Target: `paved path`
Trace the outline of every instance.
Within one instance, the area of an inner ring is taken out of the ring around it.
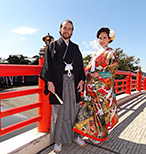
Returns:
[[[144,94],[140,95],[133,99],[125,103],[118,106],[119,119],[119,123],[110,131],[108,140],[105,141],[97,146],[93,145],[89,143],[84,147],[81,147],[73,143],[69,145],[63,145],[63,150],[58,154],[146,154],[146,93],[142,93]],[[48,147],[47,147],[38,153],[39,154],[54,154],[53,149],[53,145]]]

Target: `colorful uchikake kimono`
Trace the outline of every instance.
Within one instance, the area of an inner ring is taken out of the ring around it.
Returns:
[[[116,95],[114,92],[114,83],[115,75],[118,65],[117,63],[115,51],[111,48],[107,47],[108,48],[103,48],[98,50],[91,59],[91,60],[85,70],[89,72],[87,76],[87,81],[85,84],[86,90],[85,88],[83,103],[79,111],[74,124],[73,129],[76,132],[82,135],[90,138],[95,140],[102,141],[106,140],[108,137],[108,130],[112,129],[117,123],[118,121]],[[92,75],[90,74],[95,72],[99,72],[99,76],[95,78],[91,76]]]

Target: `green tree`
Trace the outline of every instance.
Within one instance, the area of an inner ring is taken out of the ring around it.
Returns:
[[[20,58],[19,57],[14,55],[14,56],[9,55],[8,59],[7,60],[9,64],[20,64]]]
[[[136,60],[135,56],[129,56],[125,54],[121,48],[117,48],[115,52],[116,52],[118,63],[119,65],[118,70],[129,71],[136,73],[137,72],[139,67],[140,67],[139,62],[140,64],[140,60],[138,57]]]
[[[91,53],[90,55],[87,55],[87,56],[83,58],[84,67],[86,67],[90,61],[91,57]]]
[[[7,60],[9,64],[27,64],[31,61],[24,59],[26,58],[22,55],[19,56],[15,55],[9,55],[8,59]]]
[[[38,57],[40,56],[37,55],[33,56],[33,58],[40,58]]]

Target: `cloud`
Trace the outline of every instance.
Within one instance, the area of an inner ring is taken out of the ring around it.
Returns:
[[[23,26],[19,27],[18,27],[15,29],[11,31],[18,34],[24,34],[22,35],[28,34],[32,34],[36,32],[37,30],[37,29]]]
[[[85,47],[88,48],[89,47],[88,43],[84,41],[85,42],[82,42]]]
[[[81,43],[87,48],[89,48],[89,46],[93,48],[94,50],[98,50],[99,48],[99,44],[97,40],[92,40],[94,41],[90,41],[89,43],[85,41]]]
[[[88,51],[89,50],[85,51],[82,51],[83,58],[84,57],[88,55],[92,55],[96,52],[95,51],[99,49],[99,44],[97,40],[93,40],[93,41],[88,42],[90,43],[86,42],[87,41],[82,42],[85,47],[88,48],[90,47],[88,46],[92,47],[92,49]],[[93,48],[93,52],[92,50]]]
[[[85,56],[94,54],[95,51],[82,51],[82,56],[85,57]]]
[[[94,41],[90,41],[89,43],[91,47],[95,50],[98,50],[99,48],[99,44],[97,40],[92,40]]]
[[[20,40],[25,40],[25,37],[20,37]]]
[[[8,43],[11,43],[15,40],[11,39],[9,39],[4,42]]]

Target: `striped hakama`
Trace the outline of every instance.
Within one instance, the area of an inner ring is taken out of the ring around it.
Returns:
[[[71,144],[74,139],[76,135],[74,134],[76,134],[72,129],[76,116],[80,106],[80,103],[76,103],[75,89],[74,76],[68,77],[65,73],[63,76],[63,102],[65,102],[61,105],[52,105],[51,125],[51,143],[56,142],[54,143],[60,144],[58,143],[67,144]]]

